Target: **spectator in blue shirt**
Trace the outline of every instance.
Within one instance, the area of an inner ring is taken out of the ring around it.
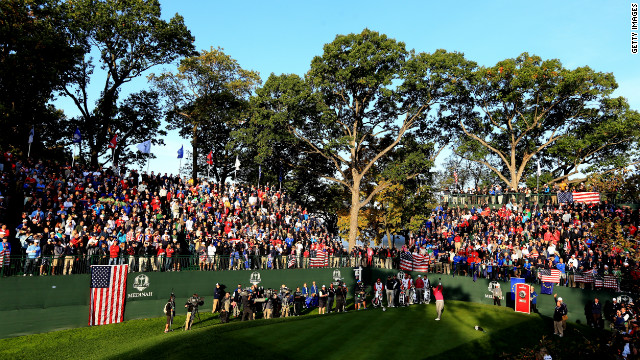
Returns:
[[[566,277],[567,279],[566,272],[566,265],[564,262],[562,258],[561,257],[559,263],[557,263],[556,267],[561,273],[561,280],[560,284],[564,284],[566,287]]]
[[[33,276],[33,272],[35,269],[35,263],[40,256],[40,252],[41,252],[38,239],[34,239],[28,247],[26,251],[27,259],[26,259],[23,271],[23,277],[28,275]]]

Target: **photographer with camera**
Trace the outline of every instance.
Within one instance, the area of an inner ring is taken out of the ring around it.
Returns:
[[[164,313],[167,318],[167,322],[166,323],[164,332],[167,333],[174,330],[171,329],[171,328],[173,320],[175,316],[175,296],[172,292],[169,299],[164,308]]]
[[[288,288],[283,284],[281,287],[279,297],[281,304],[281,317],[289,317],[290,315],[290,303],[291,293],[289,288]]]
[[[334,283],[331,283],[329,288],[327,289],[328,293],[327,302],[327,309],[328,313],[331,313],[332,311],[334,301],[336,292],[336,290],[334,286]]]
[[[185,330],[191,330],[191,326],[192,326],[195,315],[198,314],[198,307],[204,304],[204,298],[200,298],[197,293],[194,293],[192,297],[188,299],[184,307],[187,308],[187,314],[185,322]]]
[[[242,321],[253,320],[254,312],[253,314],[254,294],[252,293],[252,289],[248,290],[243,290],[241,293],[241,301],[243,309]]]
[[[345,302],[347,291],[348,290],[346,286],[342,281],[340,281],[337,287],[335,292],[336,294],[336,311],[339,312],[344,312],[346,311],[345,306]]]
[[[365,299],[366,293],[366,289],[364,284],[361,280],[357,280],[356,286],[355,289],[355,306],[356,310],[365,309],[366,309],[366,303]]]
[[[229,313],[230,309],[231,299],[230,293],[226,292],[228,293],[225,293],[224,297],[221,302],[220,317],[221,324],[222,323],[228,323],[229,321]]]
[[[294,316],[299,316],[301,313],[304,301],[304,297],[302,291],[301,293],[300,287],[297,287],[296,290],[293,295],[294,299]]]
[[[241,284],[238,284],[238,285],[233,294],[233,299],[232,303],[233,309],[233,316],[236,318],[240,316],[241,312],[240,308],[241,306],[242,296],[241,294],[243,290]]]

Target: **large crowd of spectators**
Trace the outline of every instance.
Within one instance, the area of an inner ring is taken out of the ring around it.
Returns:
[[[294,202],[286,192],[269,185],[258,186],[231,184],[218,185],[204,181],[195,184],[181,177],[151,173],[138,174],[134,169],[121,177],[110,170],[89,170],[85,167],[15,161],[6,158],[2,175],[5,180],[0,188],[3,199],[9,196],[21,215],[16,224],[6,224],[13,220],[6,212],[1,219],[2,250],[0,257],[4,274],[43,275],[69,274],[87,271],[89,266],[95,264],[129,264],[129,271],[178,271],[187,267],[211,270],[290,267],[287,259],[295,255],[297,267],[309,266],[309,257],[319,250],[330,252],[333,258],[345,250],[339,240],[328,231],[322,220]]]
[[[558,269],[561,274],[561,285],[585,287],[585,282],[576,282],[576,277],[586,273],[593,275],[614,275],[620,280],[624,278],[638,281],[638,267],[633,255],[637,247],[638,212],[630,209],[621,209],[606,203],[590,204],[576,203],[554,204],[549,200],[544,204],[510,201],[496,209],[492,209],[488,205],[474,206],[437,207],[422,229],[409,241],[409,247],[402,250],[428,256],[430,261],[429,267],[437,271],[483,277],[506,281],[512,276],[532,278],[538,270]],[[612,245],[596,235],[594,228],[600,220],[614,221],[621,225],[621,236],[629,238],[632,248],[624,248]]]

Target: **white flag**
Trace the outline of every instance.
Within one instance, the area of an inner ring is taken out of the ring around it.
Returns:
[[[541,175],[540,162],[541,161],[537,160],[537,175],[539,176]]]
[[[235,169],[236,171],[240,169],[240,162],[238,156],[236,156],[235,167]]]
[[[150,152],[151,143],[150,140],[148,140],[136,146],[141,153],[145,154],[149,154]]]

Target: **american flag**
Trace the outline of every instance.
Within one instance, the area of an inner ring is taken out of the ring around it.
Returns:
[[[556,269],[541,269],[538,274],[538,276],[541,281],[541,282],[558,283],[560,282],[560,277],[561,273],[560,270]]]
[[[603,277],[599,275],[595,275],[594,278],[594,285],[596,288],[600,288],[604,287],[604,282]]]
[[[619,288],[618,284],[617,277],[612,275],[605,275],[603,279],[603,284],[605,288],[617,289]]]
[[[123,321],[124,310],[126,291],[126,284],[128,269],[128,265],[93,265],[91,269],[90,300],[90,311],[89,326],[115,323],[119,323]]]
[[[558,192],[558,203],[572,203],[573,201],[573,193],[569,192]]]
[[[412,271],[413,269],[413,257],[411,253],[407,252],[402,252],[400,256],[400,269],[407,271]]]
[[[326,252],[324,251],[317,251],[315,257],[311,257],[310,260],[310,267],[324,267],[328,266],[328,257]]]
[[[600,201],[600,194],[597,192],[572,192],[573,202],[580,203],[599,203]]]
[[[575,274],[574,279],[575,282],[584,283],[590,283],[594,282],[593,271],[585,271],[587,272],[577,273]]]
[[[427,272],[428,270],[429,262],[428,255],[422,255],[414,252],[413,257],[413,269],[414,271],[423,272]]]
[[[294,255],[289,255],[290,258],[288,262],[288,268],[294,268],[296,264],[296,260]]]

